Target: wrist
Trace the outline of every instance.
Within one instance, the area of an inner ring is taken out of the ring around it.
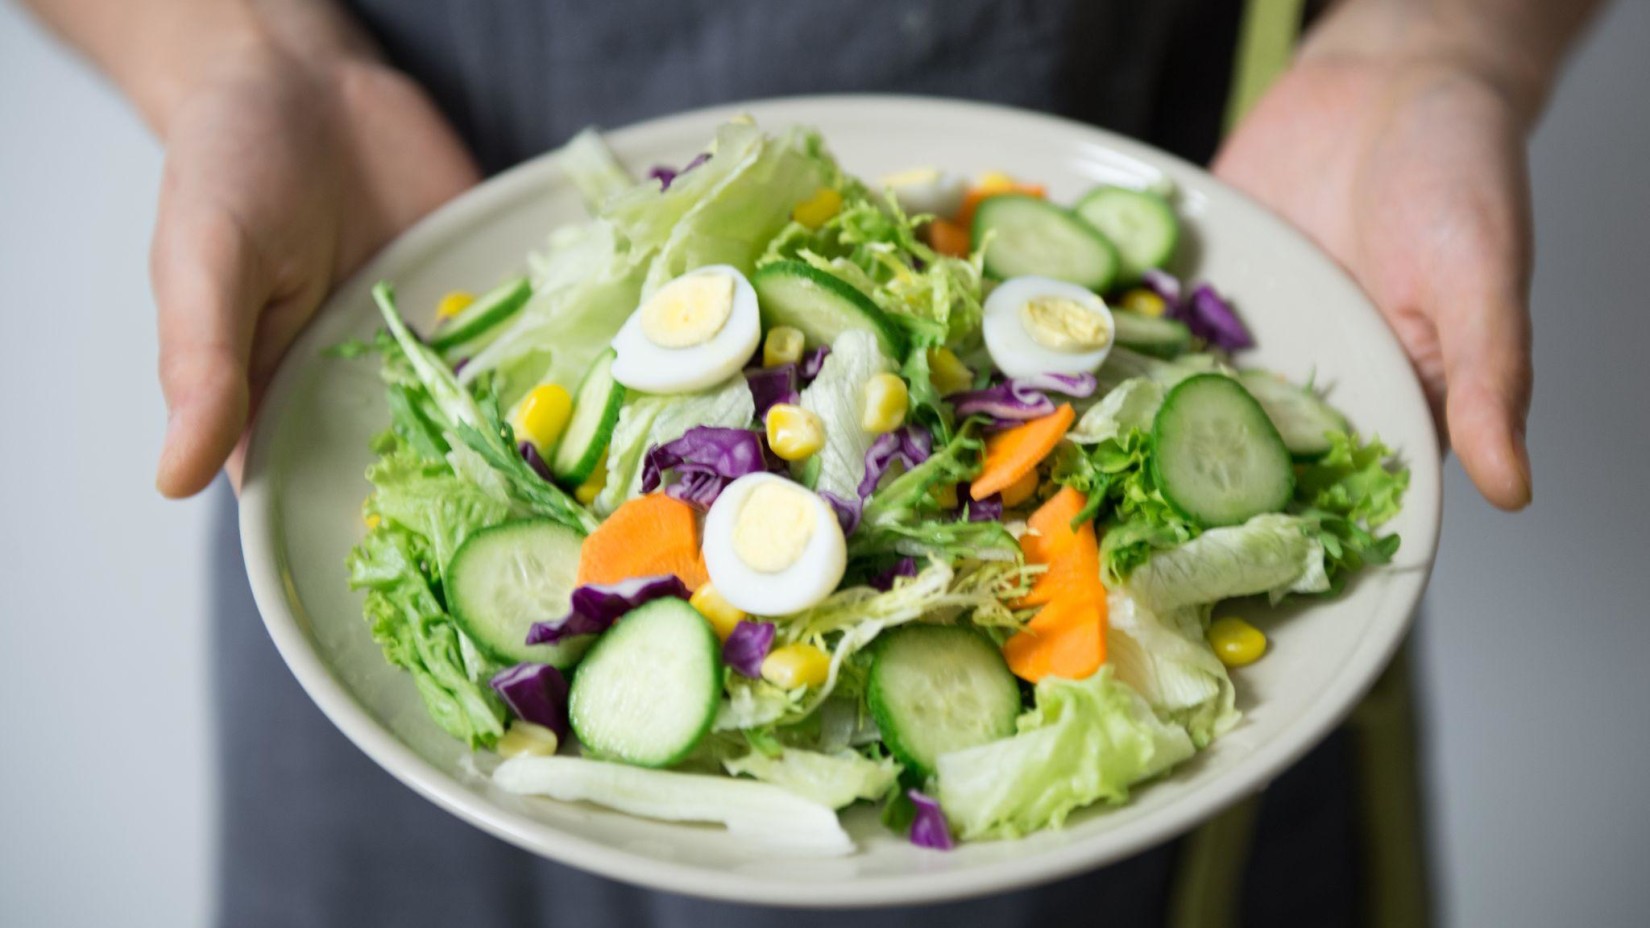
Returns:
[[[1570,41],[1585,22],[1593,2],[1586,0],[1554,5],[1520,0],[1346,0],[1335,7],[1301,45],[1300,60],[1305,63],[1377,65],[1399,74],[1421,74],[1474,82],[1501,96],[1526,130],[1532,127],[1544,103]],[[1555,15],[1554,7],[1569,7]]]
[[[151,129],[164,141],[174,113],[190,99],[235,75],[254,73],[260,68],[303,71],[322,76],[355,61],[377,61],[377,49],[330,0],[170,0],[153,4],[104,4],[95,0],[82,0],[82,7],[101,16],[72,17],[72,21],[54,23],[94,59],[131,100]]]

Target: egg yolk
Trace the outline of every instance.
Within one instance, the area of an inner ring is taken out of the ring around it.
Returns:
[[[1046,348],[1061,351],[1088,351],[1104,347],[1110,339],[1110,331],[1105,319],[1101,315],[1073,299],[1056,296],[1040,296],[1023,303],[1020,311],[1022,326],[1035,342]]]
[[[715,336],[726,324],[732,312],[734,293],[734,281],[724,274],[699,274],[679,278],[660,289],[641,307],[641,331],[650,342],[662,348],[685,348],[705,343]]]
[[[739,559],[752,569],[764,573],[775,573],[785,570],[800,559],[815,529],[818,510],[809,492],[780,481],[768,481],[753,489],[740,507],[732,534],[733,548]]]

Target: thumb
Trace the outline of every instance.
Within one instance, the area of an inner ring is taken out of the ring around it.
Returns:
[[[248,363],[255,312],[264,298],[255,252],[233,216],[212,205],[164,190],[151,253],[151,277],[158,308],[160,358],[159,373],[169,419],[156,477],[156,489],[171,499],[193,495],[208,486],[235,446],[247,421],[249,404]]]
[[[1481,290],[1457,295],[1440,316],[1440,342],[1446,382],[1446,420],[1451,443],[1469,477],[1491,503],[1505,510],[1518,510],[1529,504],[1532,496],[1531,471],[1524,435],[1531,391],[1530,322],[1524,300],[1515,294]]]

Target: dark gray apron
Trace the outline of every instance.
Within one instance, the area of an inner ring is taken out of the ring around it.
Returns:
[[[221,766],[218,923],[235,928],[309,926],[668,926],[947,925],[1130,928],[1171,924],[1352,925],[1363,910],[1350,736],[1336,734],[1224,827],[1160,847],[1107,869],[1032,890],[937,907],[834,914],[734,906],[645,891],[538,859],[461,822],[394,781],[344,739],[310,702],[281,663],[259,621],[245,580],[230,494],[219,486],[213,666]],[[1198,161],[1207,160],[1217,140],[1241,4],[1162,0],[1059,0],[1055,2],[844,0],[356,0],[356,12],[397,64],[426,85],[490,173],[551,148],[585,125],[616,126],[682,109],[745,98],[819,92],[890,91],[991,100],[1066,115],[1139,137]]]

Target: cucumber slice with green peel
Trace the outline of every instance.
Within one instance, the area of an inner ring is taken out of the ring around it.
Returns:
[[[875,336],[883,352],[891,358],[904,358],[906,343],[903,332],[860,290],[838,277],[800,261],[780,261],[764,265],[751,275],[750,281],[757,294],[764,328],[788,326],[801,330],[809,346],[830,346],[841,332],[856,329],[867,331]]]
[[[496,329],[512,317],[526,304],[532,293],[531,281],[523,277],[509,280],[478,298],[461,312],[438,327],[428,340],[429,347],[439,352],[445,352],[453,348],[473,342]]]
[[[626,614],[599,638],[577,670],[570,688],[569,721],[582,744],[592,752],[644,767],[669,767],[691,752],[709,730],[715,718],[722,689],[720,644],[708,620],[683,599],[656,599]]]
[[[1169,505],[1183,516],[1205,527],[1239,524],[1261,513],[1281,511],[1293,497],[1293,463],[1285,444],[1264,409],[1236,379],[1220,374],[1201,374],[1183,380],[1168,393],[1156,415],[1152,431],[1152,469],[1159,490]]]
[[[625,396],[625,388],[612,377],[611,367],[617,353],[609,348],[593,362],[575,391],[572,415],[551,456],[550,465],[552,474],[564,485],[577,488],[589,479],[598,465],[616,427]]]
[[[1172,258],[1179,239],[1180,225],[1172,206],[1159,194],[1124,187],[1102,186],[1085,195],[1074,207],[1074,213],[1101,232],[1115,247],[1120,261],[1119,280],[1126,283],[1138,280],[1143,270],[1162,267]]]
[[[1328,433],[1348,431],[1349,427],[1347,420],[1310,388],[1297,385],[1267,371],[1249,370],[1238,373],[1239,380],[1265,411],[1291,454],[1297,459],[1308,460],[1319,458],[1331,449]]]
[[[1193,336],[1190,329],[1180,321],[1163,317],[1154,317],[1135,312],[1112,307],[1116,343],[1123,347],[1159,358],[1170,359],[1190,349]]]
[[[907,625],[883,634],[877,641],[867,685],[867,703],[887,746],[899,761],[925,777],[933,775],[938,756],[1014,735],[1021,704],[1019,686],[998,648],[980,633],[960,626]]]
[[[972,228],[972,248],[987,248],[983,258],[985,275],[999,280],[1028,275],[1048,277],[1073,283],[1101,293],[1113,284],[1120,266],[1117,251],[1103,234],[1071,212],[1037,197],[1018,194],[1001,194],[984,199],[976,210]]]
[[[501,663],[537,662],[564,668],[571,666],[589,645],[588,640],[570,640],[551,645],[525,645],[530,626],[535,622],[559,619],[568,613],[583,538],[578,533],[550,519],[532,519],[506,523],[478,531],[466,539],[450,561],[445,594],[454,620],[484,654]]]

